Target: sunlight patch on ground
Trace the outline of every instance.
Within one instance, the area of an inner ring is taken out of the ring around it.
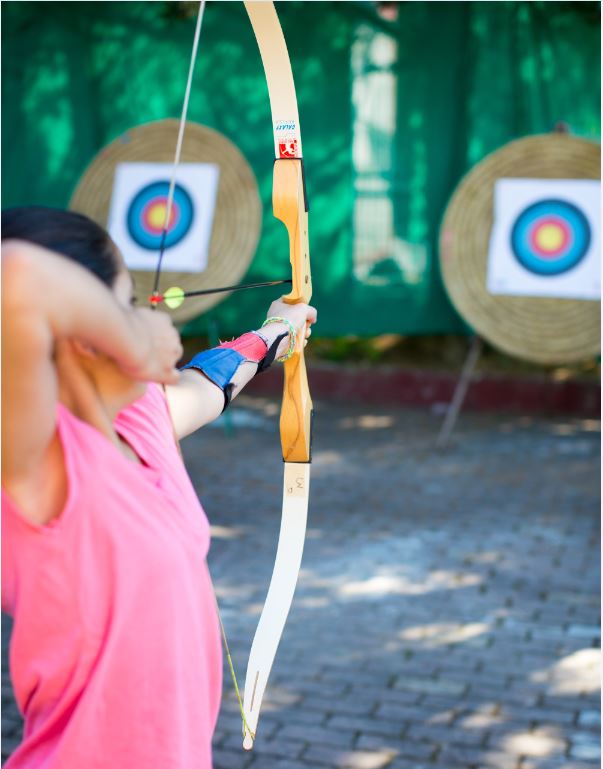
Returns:
[[[212,539],[221,539],[228,540],[237,539],[242,536],[242,531],[234,527],[229,527],[217,525],[211,525],[210,530]]]
[[[389,575],[375,576],[363,581],[350,582],[339,588],[339,594],[343,597],[372,597],[396,594],[401,595],[419,595],[428,593],[435,590],[452,589],[481,584],[482,579],[479,575],[463,574],[455,572],[441,570],[432,572],[422,581],[414,581],[405,577]]]
[[[331,451],[313,451],[312,457],[313,461],[313,465],[320,465],[321,467],[339,465],[342,463],[343,458],[341,452]]]
[[[454,708],[449,708],[433,714],[433,715],[426,719],[425,723],[433,725],[448,725],[454,718],[457,712]]]
[[[306,534],[306,540],[321,540],[324,535],[322,529],[307,529]]]
[[[215,589],[216,597],[221,601],[228,599],[234,599],[235,603],[244,602],[249,596],[251,591],[249,586],[233,586],[215,585]],[[226,607],[223,611],[227,611]]]
[[[297,598],[296,601],[296,607],[302,607],[308,609],[320,609],[329,607],[330,603],[330,599],[326,597],[319,597]]]
[[[559,729],[552,728],[543,728],[529,732],[525,731],[519,732],[505,736],[501,741],[501,745],[505,750],[518,755],[533,757],[547,757],[564,753],[566,748],[566,743],[559,735]]]
[[[380,769],[389,765],[394,757],[397,755],[397,751],[383,750],[375,750],[373,751],[359,751],[343,753],[338,758],[338,766],[346,767],[346,769]]]
[[[578,426],[571,424],[558,424],[551,427],[552,434],[560,436],[564,436],[573,435],[578,431]]]
[[[492,563],[497,563],[501,558],[501,553],[497,551],[484,551],[480,552],[470,553],[463,557],[466,563],[481,563],[485,564]]]
[[[494,711],[492,705],[485,705],[480,707],[476,708],[474,712],[458,721],[458,725],[464,729],[484,729],[499,724],[504,723],[505,719],[501,715]]]
[[[320,591],[332,589],[334,584],[334,578],[317,576],[314,571],[302,567],[300,571],[300,580],[303,580],[306,586],[318,589]],[[345,581],[345,576],[337,578],[340,582]]]
[[[406,641],[422,641],[427,649],[439,646],[463,642],[481,635],[489,631],[490,627],[487,623],[471,623],[462,625],[450,623],[435,623],[435,624],[415,626],[404,630],[397,634],[398,639]]]
[[[584,419],[579,421],[580,427],[585,431],[593,432],[597,432],[597,433],[601,431],[601,421],[594,419]]]
[[[338,426],[341,429],[360,429],[365,430],[386,429],[392,427],[395,422],[394,418],[389,415],[367,415],[369,414],[355,417],[347,417],[339,421]]]
[[[254,603],[248,604],[245,608],[245,613],[251,616],[259,616],[261,613],[264,606],[264,602],[259,603]]]
[[[300,699],[300,695],[271,682],[269,688],[263,701],[262,707],[264,712],[275,712],[292,706],[298,703]]]
[[[585,693],[594,693],[599,691],[601,682],[601,653],[599,649],[583,649],[566,657],[549,668],[531,674],[530,678],[531,682],[549,682],[549,694],[560,696],[566,696],[579,695]]]

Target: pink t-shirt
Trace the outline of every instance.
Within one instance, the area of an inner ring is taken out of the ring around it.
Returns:
[[[114,426],[144,462],[142,466],[128,459],[100,433],[59,405],[58,428],[65,456],[69,489],[64,512],[47,526],[34,525],[25,519],[3,491],[2,530],[2,606],[14,619],[10,650],[10,668],[16,699],[25,719],[24,739],[5,766],[10,769],[211,769],[211,739],[218,715],[222,669],[220,633],[206,560],[210,527],[176,448],[164,397],[158,385],[151,384],[144,396],[119,414]]]

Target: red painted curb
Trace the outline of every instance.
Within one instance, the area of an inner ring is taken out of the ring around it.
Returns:
[[[416,406],[426,407],[450,402],[459,377],[451,373],[407,368],[389,367],[347,366],[312,362],[308,375],[312,394],[317,398],[383,405]],[[583,380],[554,381],[545,377],[512,376],[507,374],[476,373],[469,387],[463,408],[476,411],[514,411],[543,414],[560,414],[596,418],[600,415],[601,395],[599,382]],[[280,395],[282,388],[282,372],[275,367],[253,380],[247,388],[249,394],[271,396]]]

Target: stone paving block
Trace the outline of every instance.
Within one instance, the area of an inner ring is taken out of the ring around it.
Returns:
[[[567,630],[567,633],[570,637],[590,640],[592,642],[596,642],[600,640],[600,635],[601,631],[599,625],[574,624],[570,624]]]
[[[351,676],[349,669],[332,669],[322,671],[318,677],[318,682],[328,682],[328,687],[323,687],[329,690],[333,688],[332,683],[340,685],[342,692],[352,681],[354,686],[359,687],[366,685],[372,688],[387,688],[394,677],[394,673],[391,669],[388,674],[382,673],[374,673],[355,670]]]
[[[374,695],[363,698],[359,692],[357,695],[348,695],[337,697],[323,698],[311,695],[304,698],[300,707],[308,711],[314,711],[322,714],[326,716],[333,713],[356,715],[369,715],[376,707],[377,701],[373,699]]]
[[[246,769],[251,765],[252,759],[252,755],[241,751],[225,750],[221,748],[216,748],[213,753],[213,769]]]
[[[425,762],[414,759],[409,759],[400,757],[396,757],[387,765],[387,769],[433,769],[436,765],[431,761]],[[453,767],[447,767],[447,769],[456,769]]]
[[[489,749],[481,749],[455,745],[445,745],[438,754],[437,759],[438,765],[445,767],[464,767],[485,766],[489,769],[518,769],[519,759],[516,755],[510,754],[506,752]]]
[[[537,727],[551,725],[549,724],[571,725],[576,721],[576,711],[570,707],[566,710],[546,708],[537,706],[530,708],[526,708],[518,706],[514,706],[503,710],[503,713],[515,721],[523,721],[524,724]]]
[[[275,733],[275,740],[284,741],[291,739],[298,740],[307,740],[313,744],[317,744],[347,749],[351,748],[355,740],[355,733],[353,730],[333,729],[322,727],[313,727],[310,731],[302,725],[293,724],[285,725]]]
[[[307,769],[307,764],[302,761],[297,761],[293,759],[272,758],[262,757],[259,756],[251,760],[250,769]],[[214,769],[218,769],[218,767],[214,767]],[[316,764],[317,768],[320,765]]]
[[[565,757],[559,757],[555,758],[529,758],[521,760],[520,769],[593,769],[593,766],[599,766],[590,762],[585,762]]]
[[[333,746],[319,745],[311,744],[306,750],[303,756],[304,765],[308,767],[321,766],[328,766],[332,769],[344,766],[347,759],[352,751]]]
[[[429,723],[441,725],[448,724],[452,722],[456,716],[457,712],[454,708],[440,708],[436,707],[430,708],[424,703],[415,706],[401,705],[391,703],[387,703],[378,707],[373,715],[377,719],[381,718],[389,720],[395,720],[401,723],[415,723],[422,724]]]
[[[487,745],[501,744],[517,735],[522,735],[528,732],[531,734],[553,734],[561,739],[565,737],[567,728],[572,728],[565,725],[558,725],[532,726],[524,720],[519,718],[515,719],[513,714],[503,718],[499,723],[495,723],[487,727],[488,736],[487,741]]]
[[[433,674],[446,678],[453,672],[462,674],[477,672],[480,668],[480,659],[474,655],[466,655],[458,656],[451,652],[442,663],[438,665]]]
[[[381,689],[365,687],[356,687],[352,685],[351,689],[346,694],[345,698],[341,698],[339,702],[344,702],[349,709],[350,703],[356,703],[358,708],[362,708],[366,702],[377,703],[404,703],[410,705],[419,703],[422,695],[414,691],[405,691],[400,689],[386,688]]]
[[[570,738],[571,744],[569,754],[572,758],[581,759],[585,761],[600,762],[601,756],[601,742],[600,737],[592,733],[584,732],[572,734]]]
[[[590,640],[577,637],[570,637],[568,634],[562,643],[560,643],[556,650],[560,657],[564,657],[573,653],[578,652],[585,648],[591,648],[600,649],[600,643],[598,639],[590,641]]]
[[[464,699],[475,703],[486,702],[495,703],[502,707],[512,708],[514,706],[533,707],[539,704],[543,695],[538,689],[526,689],[516,690],[509,688],[499,688],[493,689],[486,686],[473,687]]]
[[[396,680],[393,688],[404,690],[414,691],[421,694],[444,695],[451,695],[461,697],[467,689],[467,685],[461,682],[457,682],[444,679],[429,678],[409,677],[404,676]]]
[[[328,713],[307,708],[304,703],[290,708],[280,709],[273,713],[262,713],[262,719],[264,723],[269,717],[271,721],[282,725],[286,723],[292,723],[303,724],[309,731],[316,726],[323,726],[328,718]]]
[[[2,716],[2,723],[1,728],[2,736],[10,736],[21,732],[23,725],[23,721],[19,714],[7,708],[6,711],[3,707]]]
[[[600,710],[587,710],[579,711],[577,722],[580,726],[591,727],[599,729],[601,725],[601,714]]]
[[[267,758],[279,758],[291,760],[298,759],[307,747],[307,742],[302,740],[285,739],[275,738],[265,738],[258,734],[252,751],[255,760]],[[231,735],[226,739],[220,747],[225,749],[236,750],[246,753],[242,747],[242,741],[240,733],[235,735]]]
[[[355,747],[360,750],[386,750],[397,756],[404,758],[421,760],[427,760],[433,758],[437,752],[437,746],[423,741],[403,739],[394,741],[384,739],[375,735],[363,734],[359,737]]]
[[[6,737],[2,735],[1,746],[1,750],[2,758],[8,758],[11,754],[14,751],[21,741],[21,735],[12,735]]]
[[[378,735],[388,738],[392,738],[401,737],[404,730],[404,726],[402,721],[379,719],[381,718],[367,718],[338,716],[334,716],[329,719],[326,726],[330,729],[354,730],[359,732]]]
[[[426,740],[440,746],[452,744],[465,745],[472,747],[478,747],[484,745],[488,732],[482,729],[465,729],[459,726],[453,727],[449,727],[426,725],[411,725],[406,735],[406,739],[413,739]]]
[[[589,696],[585,695],[580,696],[562,695],[556,695],[547,693],[542,698],[542,707],[547,709],[556,710],[566,710],[570,709],[576,712],[578,712],[585,708],[589,709],[600,704],[600,698],[597,693],[593,693]]]
[[[468,672],[464,677],[457,673],[447,677],[456,680],[464,681],[469,687],[479,690],[486,687],[490,690],[508,690],[512,684],[513,679],[511,673],[505,673],[498,676],[492,675],[490,670],[482,671]]]
[[[312,680],[309,679],[296,682],[296,690],[302,697],[307,697],[315,695],[318,697],[327,697],[332,700],[340,697],[344,695],[350,684],[349,679],[347,682],[343,680],[339,683]]]

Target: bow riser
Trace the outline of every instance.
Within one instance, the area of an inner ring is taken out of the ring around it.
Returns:
[[[292,290],[283,300],[290,304],[309,303],[312,293],[312,285],[309,260],[308,220],[302,160],[275,160],[273,182],[273,210],[275,218],[283,222],[288,232],[292,280]],[[284,365],[284,395],[280,420],[281,447],[284,461],[302,463],[311,461],[311,437],[312,405],[307,378],[304,354],[304,336],[299,334],[294,354]]]

